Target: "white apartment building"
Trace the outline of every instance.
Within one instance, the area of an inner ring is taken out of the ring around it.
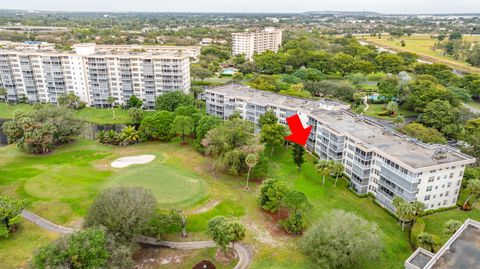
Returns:
[[[254,32],[232,33],[232,51],[234,55],[239,55],[244,54],[246,59],[252,60],[255,53],[261,53],[269,50],[277,53],[282,44],[282,34],[283,30],[270,27],[266,27],[263,31]]]
[[[188,92],[190,87],[190,59],[189,55],[180,51],[173,52],[137,51],[121,51],[109,50],[90,44],[75,44],[73,53],[53,50],[38,50],[0,49],[0,87],[7,89],[7,101],[12,102],[18,102],[23,98],[32,103],[57,103],[58,96],[70,92],[74,93],[89,106],[108,106],[107,99],[110,95],[115,98],[115,105],[125,105],[129,98],[134,95],[143,100],[145,108],[153,108],[155,104],[155,98],[165,92],[176,91]]]
[[[258,124],[258,118],[269,110],[274,111],[280,123],[285,124],[287,117],[298,114],[304,124],[313,127],[306,146],[308,150],[315,153],[321,158],[342,162],[345,167],[345,173],[350,179],[351,188],[360,194],[372,193],[380,204],[394,212],[392,202],[395,197],[400,197],[408,202],[421,201],[426,205],[426,209],[434,209],[455,206],[459,194],[465,166],[474,163],[475,159],[454,148],[443,145],[426,144],[387,128],[379,124],[348,111],[349,106],[338,102],[326,100],[314,101],[275,94],[270,92],[254,90],[246,86],[229,85],[206,90],[205,95],[207,113],[226,118],[237,110],[244,119]]]

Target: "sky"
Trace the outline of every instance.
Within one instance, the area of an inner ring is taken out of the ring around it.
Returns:
[[[315,11],[374,11],[384,13],[480,13],[480,0],[363,0],[0,0],[0,9],[44,10],[65,11],[149,11],[210,12],[292,12]]]

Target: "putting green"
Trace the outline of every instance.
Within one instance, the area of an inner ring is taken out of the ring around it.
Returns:
[[[174,206],[184,206],[191,205],[199,201],[205,197],[206,189],[206,184],[204,180],[192,174],[169,166],[157,164],[146,166],[141,166],[129,169],[129,168],[115,174],[109,182],[108,187],[115,186],[137,186],[144,187],[152,191],[156,197],[160,206],[165,207]]]

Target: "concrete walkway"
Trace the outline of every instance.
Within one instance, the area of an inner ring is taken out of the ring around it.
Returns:
[[[190,250],[216,247],[216,244],[212,241],[201,241],[181,242],[163,241],[159,241],[154,238],[145,236],[142,236],[138,238],[137,242],[143,244],[154,246],[173,248],[173,249]],[[23,210],[21,214],[23,218],[33,223],[46,230],[62,234],[69,234],[79,230],[55,224],[27,210]],[[242,243],[238,243],[234,245],[234,249],[238,256],[239,260],[234,269],[245,269],[249,268],[253,260],[253,253],[249,246]]]
[[[471,112],[476,113],[480,113],[480,109],[477,109],[477,108],[470,105],[466,103],[463,103],[463,106],[469,109]]]

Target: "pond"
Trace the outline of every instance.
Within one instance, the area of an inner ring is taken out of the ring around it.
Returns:
[[[82,124],[80,136],[81,137],[91,140],[95,140],[97,132],[104,130],[105,131],[113,130],[117,132],[120,132],[123,128],[127,126],[126,124],[98,124],[86,122]],[[3,132],[1,128],[0,129],[0,146],[4,146],[8,144],[8,140],[6,135]],[[2,126],[4,122],[8,121],[8,119],[0,119],[0,126]]]

